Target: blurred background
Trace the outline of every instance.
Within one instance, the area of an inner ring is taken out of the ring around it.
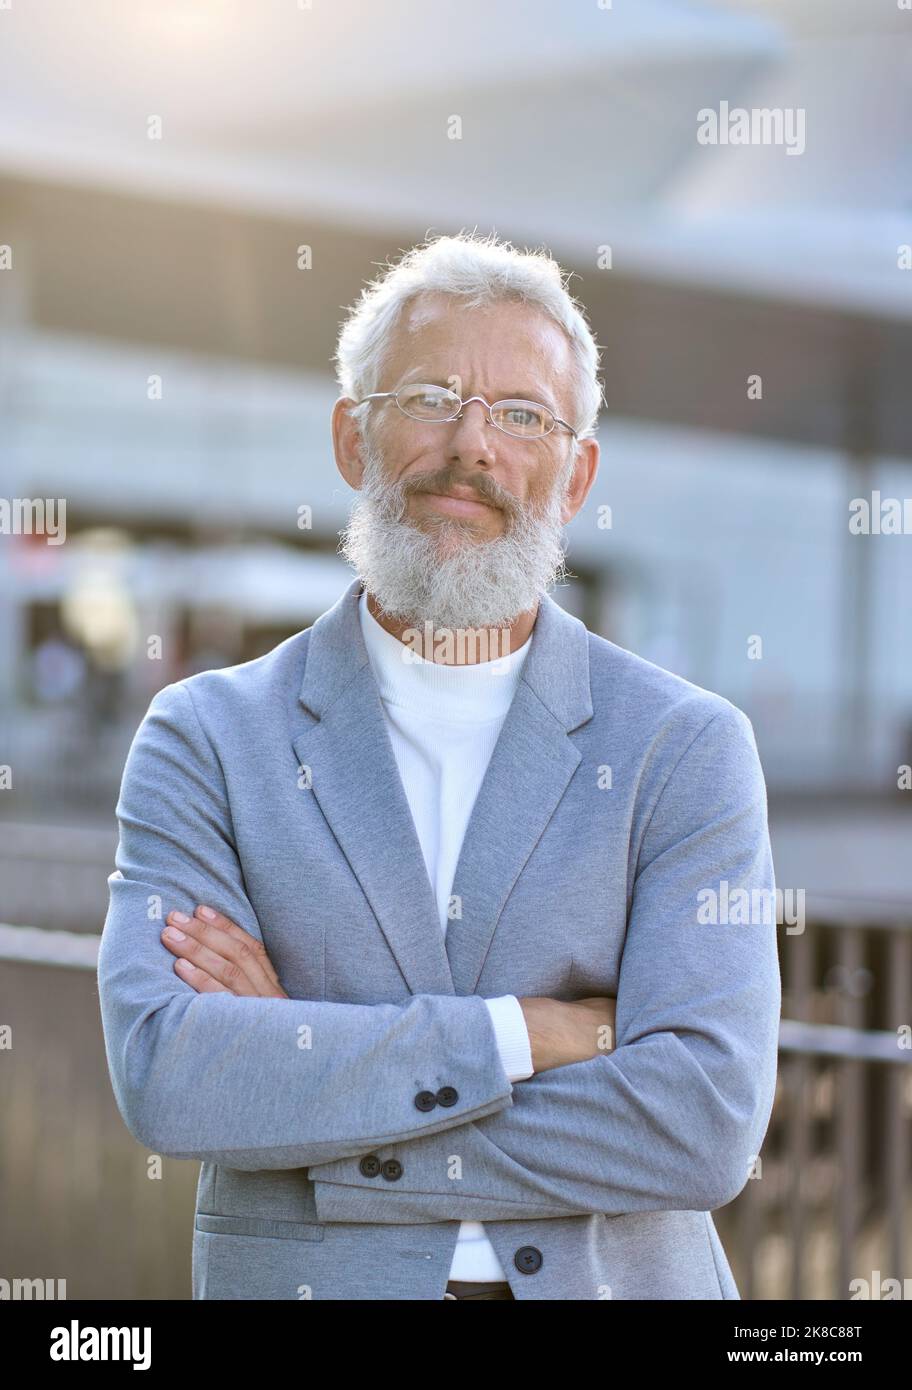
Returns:
[[[805,930],[779,926],[784,994],[779,1091],[762,1156],[742,1195],[714,1216],[744,1298],[845,1299],[910,1275],[912,935],[912,539],[850,532],[852,499],[912,499],[912,201],[912,15],[899,0],[435,0],[332,0],[6,1],[0,14],[0,1027],[12,1028],[0,1050],[0,1278],[66,1278],[69,1298],[188,1298],[196,1163],[164,1160],[160,1177],[121,1123],[107,1077],[94,968],[117,836],[114,809],[125,751],[154,691],[185,674],[253,659],[327,610],[353,576],[335,551],[353,496],[333,465],[328,418],[337,393],[330,363],[341,318],[378,268],[427,235],[470,228],[551,251],[568,271],[605,352],[600,476],[568,533],[571,581],[553,596],[600,634],[734,701],[751,716],[767,777],[778,884],[805,897]],[[697,143],[698,111],[728,105],[805,111],[806,147]],[[15,499],[65,499],[65,544],[14,526]]]

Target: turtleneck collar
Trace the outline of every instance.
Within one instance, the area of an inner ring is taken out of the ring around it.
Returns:
[[[431,717],[469,723],[502,717],[510,707],[523,664],[531,646],[532,636],[517,650],[500,659],[470,664],[452,665],[427,660],[419,656],[384,628],[368,609],[366,588],[362,588],[359,603],[359,614],[362,634],[381,697],[385,703],[402,706]]]

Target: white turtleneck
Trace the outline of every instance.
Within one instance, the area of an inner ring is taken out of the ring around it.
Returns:
[[[441,928],[445,934],[455,871],[469,819],[531,644],[531,637],[516,651],[494,661],[449,665],[420,658],[376,620],[368,608],[366,588],[362,588],[359,604],[361,629],[379,692],[396,761],[438,906]],[[533,1076],[531,1046],[522,1010],[515,995],[486,1000],[504,1068],[511,1083]],[[462,1221],[449,1278],[472,1281],[507,1280],[503,1268],[479,1221]]]

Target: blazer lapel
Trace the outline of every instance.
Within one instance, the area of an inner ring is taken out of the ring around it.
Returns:
[[[315,622],[311,631],[300,701],[317,719],[292,740],[299,767],[309,768],[313,793],[339,845],[359,881],[412,993],[454,993],[436,902],[386,726],[384,712],[361,632],[357,605],[361,584],[356,579],[332,608]]]
[[[386,726],[384,713],[361,632],[358,606],[362,582],[356,578],[332,608],[312,625],[300,701],[313,718],[292,740],[298,764],[309,770],[312,793],[359,882],[412,992],[473,994],[504,905],[518,876],[551,817],[581,756],[567,733],[592,716],[588,674],[588,636],[585,626],[546,595],[542,599],[521,676],[471,815],[451,888],[462,914],[448,923],[445,939],[441,930],[436,902]]]

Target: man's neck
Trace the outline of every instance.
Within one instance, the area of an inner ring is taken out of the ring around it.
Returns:
[[[380,611],[372,593],[367,593],[367,605],[371,614],[384,629],[424,659],[445,664],[475,664],[481,661],[495,660],[516,651],[525,644],[531,634],[537,616],[539,605],[518,615],[512,624],[501,627],[463,628],[456,629],[434,628],[430,623],[417,625],[402,621]]]

